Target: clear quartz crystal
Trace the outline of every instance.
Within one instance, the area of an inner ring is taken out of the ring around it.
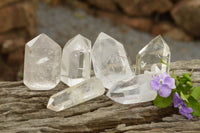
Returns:
[[[170,61],[171,55],[169,46],[167,44],[160,35],[156,37],[151,41],[142,49],[139,52],[136,59],[136,74],[143,74],[145,70],[150,70],[151,66],[154,64],[156,64],[162,72],[169,72],[169,67],[168,67],[164,64],[161,63],[161,59],[166,63],[170,65]]]
[[[91,53],[91,41],[81,35],[78,35],[68,41],[64,47],[62,55],[61,75],[61,81],[68,85],[68,86],[72,86],[77,84],[85,80],[90,78],[91,60],[90,51]]]
[[[26,86],[32,90],[48,90],[54,88],[60,81],[60,77],[61,57],[61,47],[54,41],[46,35],[45,34],[41,34],[36,37],[27,43],[25,47],[25,52],[24,71],[24,77],[23,81]]]
[[[152,73],[150,72],[148,73],[137,75],[126,80],[119,81],[116,85],[111,88],[106,95],[111,99],[115,101],[116,102],[123,104],[129,104],[140,103],[154,100],[156,98],[157,94],[157,92],[153,90],[152,89],[150,85],[150,81],[152,80]]]
[[[125,80],[120,81],[113,86],[112,89],[110,89],[106,95],[111,99],[115,101],[116,102],[123,104],[129,104],[140,103],[154,100],[157,95],[157,92],[151,89],[150,82],[153,78],[151,77],[155,74],[161,73],[161,72],[157,65],[155,64],[151,66],[151,71],[145,71],[144,74],[137,75],[133,77],[129,78]]]
[[[149,73],[153,75],[156,74],[162,73],[158,66],[156,65],[158,64],[153,64],[151,67],[151,71],[149,71],[145,70],[144,73],[144,74],[148,74]]]
[[[130,68],[125,50],[122,44],[116,40],[104,33],[100,33],[94,44],[92,51],[92,59],[94,70],[96,77],[97,77],[102,80],[103,84],[105,88],[109,89],[117,82],[123,79],[125,79],[131,76],[133,76],[133,74]]]
[[[102,80],[100,80],[96,78],[93,78],[86,80],[70,88],[68,88],[55,94],[51,96],[48,103],[47,108],[52,110],[55,111],[60,111],[74,106],[92,99],[102,95],[104,94],[105,90],[101,81]]]

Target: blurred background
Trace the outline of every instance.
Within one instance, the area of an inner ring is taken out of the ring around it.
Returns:
[[[10,81],[21,80],[23,77],[24,46],[29,40],[41,33],[45,33],[53,39],[63,47],[68,40],[77,34],[81,34],[90,39],[93,43],[100,32],[105,32],[123,44],[127,52],[131,64],[135,64],[136,56],[139,50],[145,46],[151,39],[160,34],[164,37],[171,49],[172,55],[172,61],[181,60],[200,59],[200,1],[198,0],[0,0],[0,77],[0,81]]]

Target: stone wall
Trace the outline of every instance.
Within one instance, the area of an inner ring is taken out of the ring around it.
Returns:
[[[161,35],[177,40],[190,41],[200,37],[200,0],[45,0],[45,1],[54,5],[62,4],[66,4],[75,7],[82,8],[91,13],[95,16],[101,16],[109,18],[118,23],[123,23],[129,26],[139,30],[151,33],[154,35],[162,34]]]
[[[0,80],[16,80],[18,76],[19,77],[22,77],[22,72],[23,66],[24,46],[27,41],[32,38],[36,31],[36,16],[37,0],[1,0],[0,5],[0,67]]]

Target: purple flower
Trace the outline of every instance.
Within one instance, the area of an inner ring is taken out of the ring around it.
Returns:
[[[173,97],[174,107],[179,108],[179,113],[184,116],[188,118],[189,119],[193,118],[192,117],[191,113],[193,112],[193,109],[189,107],[186,106],[188,105],[186,105],[184,100],[182,99],[181,98],[177,92],[173,95]]]
[[[153,76],[153,80],[150,83],[151,86],[153,90],[158,91],[159,91],[159,95],[162,97],[168,97],[171,93],[172,89],[175,89],[176,88],[175,83],[175,81],[173,77],[172,79],[168,73],[163,73],[156,76]]]

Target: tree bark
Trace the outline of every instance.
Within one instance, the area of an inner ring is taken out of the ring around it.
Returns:
[[[154,106],[152,102],[148,102],[144,103],[128,105],[122,105],[114,102],[104,95],[84,103],[60,112],[55,112],[47,109],[46,107],[50,96],[59,91],[68,87],[61,83],[54,89],[47,91],[34,91],[30,90],[21,82],[0,82],[0,133],[9,133],[15,132],[19,133],[32,132],[46,132],[50,133],[63,132],[125,132],[129,133],[141,131],[146,132],[199,132],[200,128],[200,118],[195,117],[191,120],[188,120],[182,116],[178,114],[178,110],[171,106],[167,108],[158,108]],[[200,60],[194,60],[190,61],[179,61],[172,63],[172,68],[175,69],[175,74],[179,74],[185,72],[190,72],[193,68],[194,70],[192,77],[193,78],[194,86],[200,86]]]

